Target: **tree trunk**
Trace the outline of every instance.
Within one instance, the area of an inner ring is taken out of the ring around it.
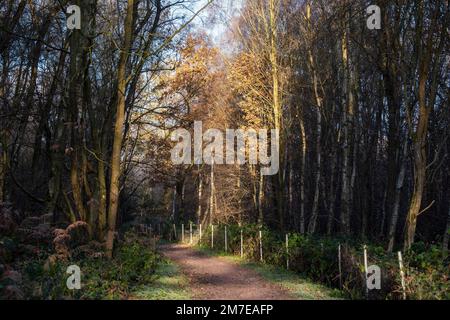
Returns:
[[[264,177],[261,173],[259,176],[258,191],[258,222],[261,226],[264,222],[264,213],[263,209],[264,193]]]
[[[6,151],[4,146],[2,142],[0,145],[1,146],[0,153],[0,203],[4,202],[5,198],[4,199],[5,191],[5,187],[6,167],[6,159],[7,159],[6,155]]]
[[[241,226],[243,221],[242,212],[242,203],[240,194],[238,194],[238,198],[237,202],[238,208],[238,222],[239,226]],[[237,171],[237,190],[241,190],[241,168],[238,164],[236,169]]]
[[[177,203],[177,187],[175,186],[173,187],[172,196],[172,217],[175,224],[179,223],[178,222],[178,217],[177,210],[178,212]]]
[[[413,138],[414,180],[414,188],[406,223],[406,231],[404,249],[408,250],[414,242],[416,230],[417,219],[421,212],[422,200],[424,193],[426,183],[427,163],[427,152],[426,148],[430,113],[435,104],[436,100],[439,73],[436,67],[430,68],[430,64],[434,58],[440,61],[446,39],[447,32],[444,24],[440,25],[436,18],[440,9],[439,5],[435,5],[436,12],[430,22],[425,23],[424,12],[424,1],[418,2],[417,25],[417,47],[419,68],[418,69],[418,122],[415,132],[411,132]],[[428,34],[424,46],[421,41],[425,37],[423,28],[425,24],[429,25]],[[434,34],[437,30],[439,37]],[[429,81],[430,85],[426,88]],[[434,46],[437,42],[437,47]]]
[[[300,118],[300,125],[302,144],[302,148],[301,152],[302,156],[301,170],[300,183],[300,233],[305,235],[305,184],[306,166],[307,144],[306,134],[305,129],[303,117],[303,112]]]
[[[98,236],[100,240],[104,240],[105,232],[107,228],[107,191],[106,184],[105,165],[102,159],[99,159],[97,164],[98,192]]]
[[[447,220],[446,227],[444,232],[443,241],[443,256],[446,257],[448,256],[449,246],[450,228],[450,203],[449,206]]]
[[[73,201],[75,205],[77,219],[85,221],[86,215],[84,204],[82,186],[80,182],[81,169],[79,165],[81,161],[81,142],[80,133],[82,129],[79,119],[81,101],[80,86],[80,81],[82,81],[81,73],[81,57],[82,35],[80,30],[73,30],[70,37],[70,58],[68,96],[70,126],[71,130],[70,135],[70,153],[71,157],[70,174],[70,178]]]
[[[426,140],[428,129],[429,108],[426,107],[425,91],[426,89],[426,75],[421,74],[419,82],[419,115],[418,126],[413,145],[414,149],[414,185],[412,197],[406,223],[405,250],[409,250],[414,242],[416,229],[417,219],[420,213],[426,180],[427,163],[426,148]]]
[[[111,163],[110,167],[111,173],[109,206],[108,219],[108,232],[106,246],[108,258],[112,258],[116,225],[120,191],[121,159],[121,155],[123,136],[123,131],[125,115],[125,99],[127,82],[126,77],[126,67],[131,48],[133,28],[132,29],[133,17],[134,0],[128,0],[126,18],[124,28],[124,42],[121,50],[118,68],[118,75],[117,100],[115,126],[114,132],[113,149],[111,157]]]
[[[321,143],[322,121],[322,99],[319,94],[319,80],[317,74],[315,63],[311,47],[313,46],[310,42],[308,53],[309,63],[309,67],[312,74],[313,79],[313,84],[314,94],[316,105],[316,116],[317,120],[316,135],[316,164],[315,187],[314,197],[312,211],[308,227],[308,233],[311,234],[315,233],[316,229],[318,215],[318,211],[320,192],[321,166]],[[306,15],[308,30],[311,30],[311,7],[308,2],[306,9],[307,10]]]
[[[292,153],[289,153],[289,173],[288,177],[289,181],[288,186],[288,191],[289,211],[290,223],[295,225],[295,215],[294,211],[293,190],[293,186],[294,172],[292,160]]]
[[[308,234],[314,234],[316,230],[317,221],[318,215],[318,211],[320,192],[321,167],[321,144],[320,139],[321,141],[322,122],[321,117],[322,119],[320,108],[317,111],[317,121],[316,154],[316,160],[317,164],[315,180],[315,188],[312,212],[310,220],[308,227]],[[317,100],[320,101],[320,99]]]
[[[198,170],[198,198],[197,217],[197,222],[199,225],[201,221],[202,207],[202,196],[203,182],[203,178],[200,170]]]
[[[209,222],[211,225],[214,221],[214,213],[215,205],[214,207],[215,190],[215,186],[214,167],[214,158],[210,169],[210,188],[209,207],[210,210],[209,215]]]
[[[332,233],[334,222],[334,206],[336,199],[337,192],[335,190],[335,176],[337,169],[337,157],[335,149],[336,148],[332,146],[333,150],[331,153],[331,159],[332,157],[331,166],[331,172],[329,186],[329,192],[327,198],[327,203],[326,205],[328,213],[327,226],[327,235],[331,235]],[[324,186],[324,189],[326,189],[326,186]]]
[[[401,166],[400,171],[398,175],[397,180],[393,206],[391,218],[389,226],[388,237],[388,252],[392,252],[394,247],[395,241],[395,235],[397,227],[398,218],[401,192],[403,188],[405,175],[406,171],[406,167],[408,146],[408,142],[406,137],[403,148],[403,157],[401,161]]]
[[[279,155],[280,161],[284,160],[283,152],[284,148],[284,136],[281,123],[282,112],[281,89],[279,77],[278,52],[277,44],[278,40],[277,34],[278,6],[277,0],[269,0],[269,10],[270,28],[269,32],[270,44],[270,60],[272,80],[272,85],[273,113],[275,129],[278,129],[280,133],[280,140]],[[278,176],[276,192],[278,218],[280,229],[284,230],[284,186],[283,175],[280,169],[277,176]],[[283,164],[280,163],[280,168],[284,168]]]
[[[353,120],[354,106],[354,97],[352,87],[352,73],[350,70],[351,66],[350,66],[348,46],[348,31],[346,26],[345,28],[342,40],[342,53],[344,72],[344,85],[343,85],[345,92],[347,106],[343,112],[343,154],[342,177],[341,215],[341,230],[344,235],[350,235],[351,196],[351,195],[350,154],[350,128]]]

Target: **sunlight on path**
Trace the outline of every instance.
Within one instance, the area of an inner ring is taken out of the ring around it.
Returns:
[[[182,245],[166,245],[161,247],[162,253],[179,266],[182,271],[190,280],[189,287],[192,291],[193,299],[208,299],[275,300],[325,300],[342,298],[340,292],[309,281],[296,274],[270,266],[247,262],[235,256],[218,256],[207,250],[198,250]]]
[[[161,247],[163,255],[179,265],[183,273],[189,278],[190,282],[189,286],[192,291],[194,299],[221,300],[291,300],[295,299],[287,290],[276,284],[263,279],[258,273],[248,268],[243,267],[229,261],[216,257],[209,256],[197,250],[181,245],[165,245]]]

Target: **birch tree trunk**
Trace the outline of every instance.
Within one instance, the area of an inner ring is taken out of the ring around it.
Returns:
[[[259,176],[258,189],[258,223],[262,225],[264,222],[263,202],[264,200],[264,176],[260,174]]]
[[[252,200],[253,204],[254,212],[258,212],[258,183],[256,180],[256,170],[254,165],[249,165],[249,170],[251,178],[252,192]]]
[[[200,169],[198,172],[198,198],[197,217],[197,223],[200,224],[201,222],[202,204],[202,195],[203,183],[203,179]]]
[[[238,195],[237,206],[238,204],[238,222],[239,226],[241,226],[243,221],[242,212],[242,207],[241,209],[242,203],[240,195]],[[236,184],[237,190],[241,190],[241,169],[239,165],[238,164],[236,169],[237,171],[237,186]]]
[[[209,208],[209,223],[212,224],[214,220],[214,214],[215,208],[214,204],[215,190],[215,186],[214,167],[214,158],[210,169],[210,189]]]

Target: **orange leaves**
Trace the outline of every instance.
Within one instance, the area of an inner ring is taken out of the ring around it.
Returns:
[[[237,104],[243,113],[245,122],[250,127],[262,127],[271,113],[271,90],[268,72],[265,72],[264,62],[264,58],[260,56],[255,56],[250,53],[245,52],[238,55],[232,62],[228,70],[228,77],[235,95],[240,99]]]

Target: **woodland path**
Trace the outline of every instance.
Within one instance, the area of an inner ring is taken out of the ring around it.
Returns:
[[[189,278],[190,282],[189,287],[192,292],[193,298],[199,300],[292,300],[296,299],[290,295],[288,291],[277,285],[267,281],[254,271],[243,267],[219,257],[212,257],[191,248],[189,246],[177,244],[169,244],[160,247],[162,254],[179,266],[182,272]]]

